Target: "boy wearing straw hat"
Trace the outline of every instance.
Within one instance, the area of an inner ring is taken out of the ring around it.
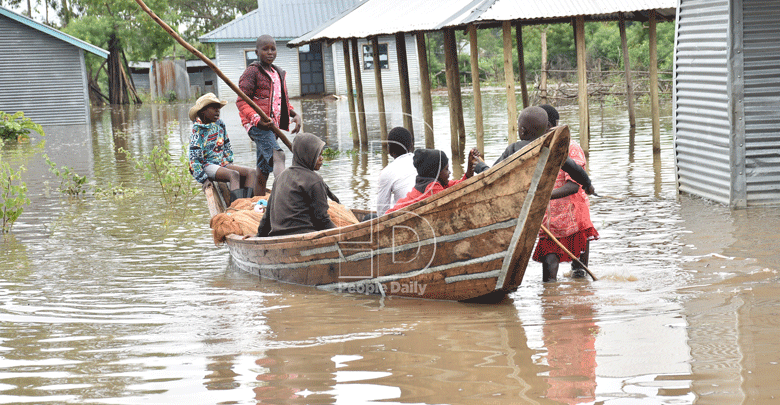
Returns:
[[[190,163],[190,168],[194,178],[203,185],[204,189],[214,180],[229,182],[231,204],[236,199],[254,197],[258,175],[256,170],[233,164],[233,153],[224,122],[220,118],[220,110],[228,102],[220,100],[212,93],[207,93],[198,99],[195,104],[189,111],[189,117],[193,122],[188,154]]]

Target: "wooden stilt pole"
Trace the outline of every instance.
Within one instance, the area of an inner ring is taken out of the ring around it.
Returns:
[[[372,47],[373,64],[375,83],[376,89],[380,128],[380,137],[382,145],[382,158],[383,166],[388,165],[388,150],[387,139],[388,131],[386,119],[386,113],[384,101],[384,95],[382,83],[381,65],[379,44],[377,35],[371,39]]]
[[[512,26],[510,21],[505,21],[502,26],[503,30],[503,52],[504,60],[505,86],[507,97],[508,125],[508,143],[511,144],[517,141],[518,132],[517,127],[517,108],[515,92],[515,84],[512,57],[512,41],[511,30]]]
[[[650,15],[649,26],[650,80],[651,110],[652,120],[652,142],[653,153],[659,153],[661,149],[660,146],[660,114],[658,90],[658,71],[656,14],[653,10]]]
[[[478,60],[479,56],[479,51],[478,47],[476,26],[472,24],[468,26],[470,42],[470,61],[472,81],[472,85],[474,104],[474,115],[476,127],[476,135],[477,149],[484,153],[484,135],[483,118],[481,94]]]
[[[355,87],[357,95],[357,112],[360,130],[360,139],[362,147],[367,149],[368,145],[368,140],[366,119],[363,88],[362,83],[362,66],[360,62],[358,43],[356,38],[352,38],[351,43],[352,59],[354,68],[355,80]]]
[[[444,29],[445,64],[449,102],[450,106],[451,140],[451,144],[453,156],[462,156],[465,142],[465,131],[462,113],[462,106],[460,90],[460,77],[457,59],[457,55],[454,29]]]
[[[524,62],[524,50],[523,43],[522,26],[519,22],[515,25],[517,48],[519,67],[519,76],[520,82],[523,107],[524,109],[530,105],[526,79],[526,70]]]
[[[425,41],[425,32],[416,33],[417,54],[419,69],[424,123],[425,143],[425,147],[430,149],[435,148],[433,129],[433,122],[431,90],[431,86],[429,72],[427,54],[427,49]]]
[[[547,30],[543,29],[541,33],[541,39],[540,37],[541,47],[541,67],[540,90],[540,100],[542,104],[547,104],[547,69],[548,65],[547,60]]]
[[[636,127],[635,107],[634,103],[635,103],[632,83],[630,59],[628,52],[626,29],[625,21],[623,13],[620,13],[619,26],[620,33],[626,83],[628,113],[629,111],[629,121],[631,129]]]
[[[578,81],[579,119],[580,144],[587,157],[589,153],[589,121],[588,98],[586,59],[586,53],[584,29],[584,16],[577,16],[574,21],[575,29],[575,38],[577,59]]]
[[[344,66],[346,78],[348,98],[351,129],[353,144],[353,149],[359,149],[360,141],[360,136],[358,128],[353,89],[351,67],[349,48],[349,40],[343,40],[342,42],[344,61]]]
[[[413,124],[411,96],[409,76],[408,65],[408,61],[406,48],[405,33],[400,32],[395,34],[397,59],[398,63],[399,79],[401,89],[401,102],[403,117],[403,126],[413,134],[414,134]]]

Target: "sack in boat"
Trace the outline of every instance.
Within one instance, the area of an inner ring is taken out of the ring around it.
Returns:
[[[257,202],[262,199],[267,200],[270,198],[270,193],[262,196],[257,196],[250,198],[240,198],[234,201],[230,206],[231,209],[240,210],[253,210]]]
[[[352,211],[343,205],[340,204],[330,200],[328,200],[329,206],[328,213],[331,219],[336,226],[337,227],[341,227],[353,224],[359,223],[356,217],[352,212]]]
[[[254,207],[259,200],[266,196],[256,196],[258,197],[239,199],[234,202],[226,213],[221,213],[214,216],[211,220],[210,225],[212,229],[214,243],[218,246],[225,242],[227,235],[232,234],[244,236],[251,235],[255,235],[263,214],[262,212],[255,211]],[[329,206],[328,213],[335,225],[339,227],[355,224],[359,222],[353,213],[347,207],[329,200]]]
[[[212,229],[214,243],[218,246],[225,242],[227,235],[234,234],[243,236],[256,234],[259,223],[262,218],[261,214],[252,210],[244,210],[234,211],[232,210],[225,213],[221,213],[214,216],[211,220],[210,225]]]

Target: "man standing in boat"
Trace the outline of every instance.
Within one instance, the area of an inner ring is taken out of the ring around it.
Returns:
[[[239,88],[247,95],[267,114],[271,121],[264,121],[254,109],[242,99],[238,99],[236,103],[243,125],[247,131],[249,136],[256,144],[258,179],[255,195],[264,195],[268,177],[272,170],[276,179],[285,168],[285,155],[276,140],[276,136],[272,130],[272,125],[284,130],[289,130],[294,134],[300,131],[302,119],[289,102],[285,71],[274,64],[277,53],[275,39],[269,35],[261,35],[256,42],[256,53],[258,60],[250,64],[239,79]],[[290,123],[296,125],[290,130]]]

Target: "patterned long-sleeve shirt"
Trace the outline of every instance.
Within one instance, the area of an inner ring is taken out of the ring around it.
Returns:
[[[188,153],[190,164],[190,168],[194,177],[198,182],[203,183],[207,180],[207,175],[204,169],[207,165],[212,164],[222,166],[233,163],[234,157],[229,138],[228,138],[225,125],[221,119],[209,124],[203,124],[199,118],[193,124]]]

